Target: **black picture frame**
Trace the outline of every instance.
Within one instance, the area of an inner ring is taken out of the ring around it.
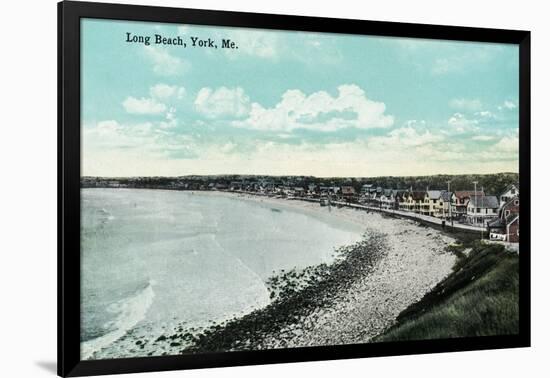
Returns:
[[[356,20],[263,14],[161,7],[63,1],[58,4],[58,375],[63,376],[74,376],[142,372],[305,361],[346,359],[354,358],[523,347],[530,347],[530,97],[530,32],[524,31]],[[87,361],[81,361],[79,352],[80,312],[80,118],[80,18],[91,18],[227,26],[268,29],[390,36],[515,44],[519,46],[519,112],[520,170],[522,233],[520,267],[520,332],[516,335],[478,337],[335,346],[170,356]]]

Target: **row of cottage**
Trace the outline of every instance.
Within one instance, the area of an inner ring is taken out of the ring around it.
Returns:
[[[459,222],[481,227],[486,227],[491,238],[506,241],[515,242],[519,241],[519,190],[517,185],[511,184],[498,196],[485,194],[484,190],[470,191],[424,190],[422,191],[386,189],[367,184],[363,186],[359,194],[348,188],[342,188],[342,197],[349,201],[355,196],[360,203],[385,209],[412,212],[428,216],[445,219],[452,222]]]
[[[485,194],[484,190],[468,191],[426,190],[418,191],[411,188],[407,190],[397,189],[386,189],[369,184],[363,185],[358,193],[353,186],[320,186],[312,185],[308,187],[281,186],[277,185],[271,186],[261,185],[257,186],[243,185],[239,182],[234,182],[229,185],[229,190],[240,190],[261,192],[268,195],[279,195],[298,198],[302,197],[319,198],[322,205],[332,200],[336,200],[361,204],[386,210],[396,210],[410,212],[442,219],[448,222],[458,222],[486,228],[491,238],[504,241],[515,242],[519,241],[519,185],[511,184],[498,196]]]
[[[488,195],[482,190],[451,191],[445,190],[431,190],[427,189],[420,191],[411,189],[386,189],[369,184],[363,185],[358,193],[353,186],[320,186],[311,184],[307,186],[279,185],[260,183],[245,183],[236,181],[229,184],[226,189],[259,192],[266,195],[278,195],[297,198],[304,197],[319,198],[322,205],[332,200],[342,201],[361,204],[386,210],[396,210],[410,212],[442,219],[448,222],[458,222],[486,228],[491,238],[516,243],[519,239],[519,187],[515,184],[509,185],[499,196]]]

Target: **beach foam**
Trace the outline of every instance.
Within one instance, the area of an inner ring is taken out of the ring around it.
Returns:
[[[114,303],[109,306],[108,311],[116,315],[115,319],[104,324],[104,329],[112,329],[112,331],[104,335],[81,343],[81,356],[84,360],[90,358],[96,352],[109,345],[123,336],[129,330],[135,326],[145,318],[147,311],[153,302],[155,294],[153,288],[153,282],[149,282],[146,287],[129,297]]]
[[[267,332],[250,329],[250,317],[242,324],[247,327],[245,337],[231,336],[225,339],[223,327],[219,332],[223,340],[221,344],[205,342],[200,344],[199,351],[206,351],[210,349],[201,349],[205,345],[218,350],[274,349],[279,348],[366,343],[393,325],[398,315],[410,305],[417,302],[451,272],[457,258],[445,248],[456,240],[434,228],[423,226],[412,220],[389,217],[378,213],[344,207],[340,208],[333,208],[331,212],[315,203],[296,200],[287,200],[240,194],[243,200],[253,201],[268,205],[291,206],[318,217],[330,217],[335,221],[352,222],[365,227],[367,235],[379,234],[385,235],[384,256],[361,275],[339,289],[336,300],[318,307],[315,311],[298,314],[292,312],[291,323],[273,324]],[[284,306],[278,310],[270,308],[271,319],[286,319],[284,315],[287,310]],[[235,330],[241,327],[238,320],[232,326],[230,334],[236,336]],[[271,312],[280,310],[282,316],[276,316]],[[258,313],[258,320],[263,317]],[[236,195],[228,193],[223,195]]]
[[[189,330],[203,328],[264,307],[271,302],[265,282],[276,271],[305,267],[331,261],[335,248],[361,239],[362,227],[316,216],[283,203],[272,206],[244,200],[236,196],[217,195],[176,191],[117,189],[84,189],[82,217],[82,325],[81,330],[82,358],[110,358],[143,356],[153,352],[155,356],[165,352],[154,342],[159,336],[175,329]],[[156,280],[153,295],[147,301],[148,309],[120,300],[128,297],[135,286],[145,280]]]

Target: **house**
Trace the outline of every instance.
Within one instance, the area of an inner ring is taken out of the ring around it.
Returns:
[[[318,191],[318,186],[316,184],[312,183],[311,183],[307,185],[308,191],[308,193],[311,195],[313,195],[317,193]]]
[[[489,222],[487,226],[489,231],[489,236],[491,240],[498,240],[510,242],[515,243],[519,242],[519,214],[512,214],[502,220],[499,218]]]
[[[243,182],[237,181],[232,181],[229,186],[229,190],[235,191],[239,191],[244,189],[243,186]]]
[[[487,226],[488,222],[498,217],[499,203],[498,198],[495,196],[475,195],[470,197],[466,206],[466,211],[465,218],[467,223],[478,226]]]
[[[423,214],[435,217],[441,217],[443,213],[443,203],[441,200],[441,190],[427,190],[425,194],[423,207],[422,212]]]
[[[331,198],[335,199],[340,190],[340,187],[332,186],[320,186],[319,191],[320,189],[320,195],[330,196]]]
[[[499,211],[502,215],[503,217],[507,217],[512,214],[519,214],[520,202],[520,201],[519,197],[514,197],[508,201],[503,205],[501,207]]]
[[[247,186],[247,190],[256,192],[260,190],[261,190],[262,186],[260,182],[258,181],[250,181]]]
[[[216,183],[215,188],[218,190],[224,190],[228,189],[228,185],[224,183]]]
[[[509,184],[501,194],[499,198],[500,204],[502,206],[512,199],[519,196],[519,186],[515,184]]]
[[[406,207],[408,192],[403,190],[397,190],[395,196],[394,195],[395,205],[395,209],[402,210],[406,210]]]
[[[406,191],[407,190],[394,189],[392,190],[391,191],[391,195],[390,199],[391,203],[389,204],[389,208],[394,209],[400,209],[400,206],[403,200],[403,196]]]
[[[357,202],[357,197],[355,188],[353,186],[345,185],[347,186],[342,186],[340,192],[342,199],[348,203],[353,202]]]
[[[417,213],[421,213],[420,214],[424,211],[425,203],[426,192],[424,191],[413,191],[412,193],[411,191],[412,206],[412,210]]]
[[[402,194],[402,200],[400,204],[400,208],[398,209],[405,211],[411,211],[414,209],[411,209],[411,203],[414,203],[411,198],[411,191],[407,191]]]
[[[372,184],[363,184],[361,188],[360,194],[363,196],[370,194],[371,188],[372,190],[373,186]]]
[[[519,214],[515,215],[511,215],[506,221],[506,229],[507,241],[513,243],[518,243],[519,241]]]
[[[451,202],[452,204],[453,193],[448,191],[443,191],[441,192],[442,212],[442,217],[449,218],[449,219],[453,217]]]
[[[426,191],[409,191],[407,195],[407,199],[406,204],[405,206],[407,211],[421,213],[424,208],[424,203],[426,195]]]
[[[393,205],[395,200],[393,192],[394,191],[390,189],[386,189],[381,192],[380,197],[380,201],[379,206],[384,209],[389,209],[393,208]]]
[[[275,187],[275,185],[273,181],[267,180],[260,180],[259,182],[258,191],[263,194],[270,193],[274,191]]]
[[[107,186],[111,188],[116,188],[120,187],[120,185],[119,181],[115,180],[111,180],[107,182]]]
[[[484,196],[484,191],[455,191],[452,196],[451,205],[451,211],[455,218],[465,218],[467,205],[471,197],[476,195],[480,196]]]
[[[369,202],[373,205],[379,206],[380,201],[380,197],[382,194],[382,190],[384,190],[380,187],[372,187],[370,190],[369,198]]]
[[[356,192],[354,187],[352,186],[342,186],[341,189],[341,193],[344,198],[349,199],[353,198],[355,196]]]
[[[493,240],[501,240],[511,242],[519,242],[519,197],[514,197],[501,206],[498,218],[488,222],[487,226],[490,238]]]
[[[281,191],[281,195],[286,196],[284,197],[291,196],[292,196],[294,192],[293,191],[293,187],[289,185],[286,184],[282,186]]]
[[[372,191],[370,196],[369,203],[373,206],[377,207],[381,207],[381,200],[382,192],[374,191]]]
[[[294,187],[293,190],[294,196],[299,197],[304,197],[306,193],[306,192],[305,188],[297,186],[298,187]]]
[[[412,195],[412,187],[407,190],[402,190],[398,189],[393,191],[394,208],[403,211],[414,211],[414,207],[415,201]]]

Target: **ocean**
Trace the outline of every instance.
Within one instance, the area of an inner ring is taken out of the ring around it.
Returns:
[[[269,293],[265,283],[268,278],[285,270],[332,262],[335,247],[351,244],[361,239],[362,231],[358,225],[334,219],[327,212],[326,216],[316,215],[282,203],[276,204],[218,193],[131,189],[82,189],[81,197],[81,359],[93,358],[95,352],[112,357],[131,356],[132,352],[118,341],[130,333],[152,339],[175,327],[200,328],[242,315],[269,304]]]

